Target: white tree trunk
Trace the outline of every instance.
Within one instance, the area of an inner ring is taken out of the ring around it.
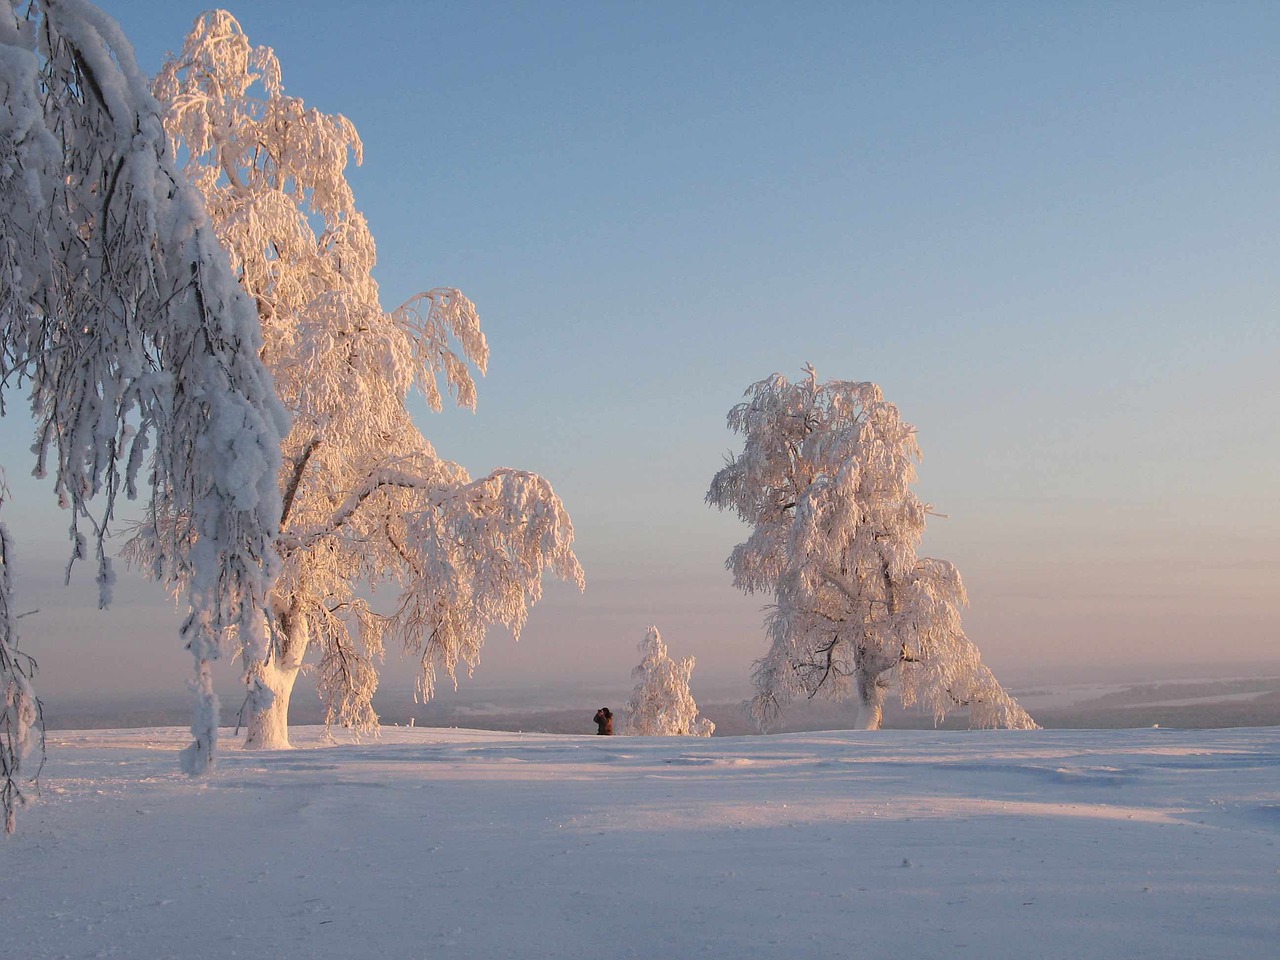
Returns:
[[[245,749],[291,749],[288,734],[288,713],[292,691],[303,661],[309,641],[309,632],[305,618],[288,614],[277,617],[278,646],[269,662],[258,664],[254,671],[256,677],[272,695],[270,703],[264,707],[253,707],[248,720]]]
[[[888,681],[878,674],[872,674],[864,668],[859,668],[857,676],[857,685],[859,700],[859,706],[856,724],[856,729],[869,730],[879,730],[882,724],[883,706],[888,687]]]

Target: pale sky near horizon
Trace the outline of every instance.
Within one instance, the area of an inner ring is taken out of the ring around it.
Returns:
[[[742,680],[764,648],[759,598],[736,595],[721,565],[747,528],[703,506],[707,483],[735,442],[723,419],[750,382],[814,362],[821,377],[877,381],[920,432],[920,494],[937,507],[922,552],[954,561],[971,592],[965,627],[997,674],[1047,679],[1125,665],[1280,663],[1280,273],[1280,57],[1280,6],[1273,3],[384,3],[256,2],[231,8],[252,41],[277,50],[287,92],[353,121],[365,142],[365,164],[349,175],[379,245],[378,277],[388,307],[429,286],[458,286],[478,304],[493,354],[476,413],[418,413],[438,452],[480,474],[500,464],[538,470],[550,479],[573,515],[588,592],[551,585],[519,645],[493,632],[475,682],[536,683],[546,677],[614,678],[623,687],[648,623],[658,624],[674,655],[698,657],[693,683]],[[126,583],[114,611],[93,612],[92,571],[80,570],[70,591],[46,583],[65,552],[64,523],[46,490],[29,479],[28,424],[12,414],[0,423],[0,455],[18,499],[7,515],[19,552],[23,636],[42,661],[41,692],[180,684],[189,664],[174,635],[178,618],[147,584]],[[150,74],[205,7],[177,0],[106,0]]]

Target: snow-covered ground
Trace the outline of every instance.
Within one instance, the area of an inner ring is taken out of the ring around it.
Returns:
[[[400,960],[404,958],[983,958],[1267,958],[1280,944],[1280,729],[822,733],[703,739],[567,736],[388,727],[378,741],[328,744],[316,727],[296,731],[292,753],[242,753],[227,730],[217,774],[193,783],[175,771],[181,729],[69,732],[51,736],[42,799],[21,812],[18,834],[0,842],[0,956],[17,959],[106,957]]]

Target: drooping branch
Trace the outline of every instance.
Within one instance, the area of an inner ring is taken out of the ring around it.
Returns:
[[[74,557],[89,556],[83,525],[93,527],[100,604],[109,603],[114,576],[105,548],[119,492],[133,499],[142,485],[172,523],[144,525],[153,571],[184,587],[190,609],[181,634],[196,663],[200,699],[189,771],[200,772],[213,758],[218,718],[209,665],[239,638],[250,644],[276,563],[272,540],[280,512],[275,477],[285,419],[257,353],[260,337],[256,313],[239,291],[196,191],[176,177],[156,103],[119,27],[86,0],[33,0],[0,31],[0,85],[6,92],[0,130],[0,313],[5,317],[0,383],[27,386],[36,423],[36,469],[52,475],[54,490],[70,513]]]

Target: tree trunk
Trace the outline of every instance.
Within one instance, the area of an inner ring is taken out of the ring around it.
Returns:
[[[869,635],[864,634],[864,646],[859,646],[855,653],[855,671],[859,705],[856,728],[866,730],[879,730],[882,726],[884,701],[890,684],[884,674],[896,664],[897,657],[886,657],[879,644],[873,641]],[[897,607],[893,581],[887,563],[882,563],[880,572],[889,617],[896,615]],[[873,616],[873,603],[868,599],[867,616],[869,622]],[[867,583],[860,575],[859,580],[860,590]],[[882,534],[876,534],[877,540]]]
[[[857,685],[859,704],[856,728],[866,730],[877,730],[881,728],[884,701],[889,686],[888,681],[879,674],[874,674],[861,667],[857,671]]]
[[[255,679],[272,694],[270,703],[265,706],[253,707],[248,720],[245,749],[291,749],[288,737],[288,713],[291,696],[309,641],[309,632],[305,618],[292,613],[279,615],[277,619],[277,644],[269,662],[256,665],[254,672]]]

